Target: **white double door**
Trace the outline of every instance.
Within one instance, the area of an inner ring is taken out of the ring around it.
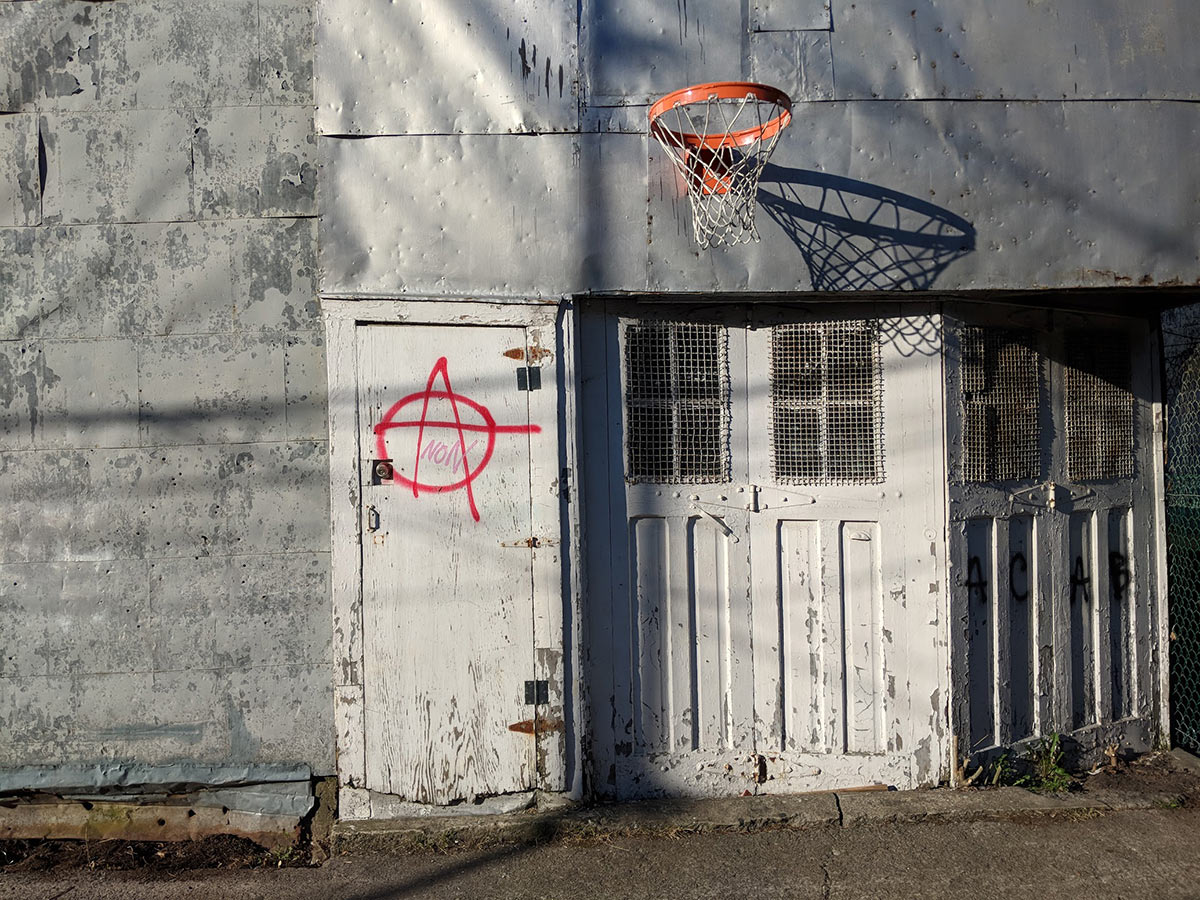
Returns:
[[[609,438],[608,540],[600,551],[592,534],[590,552],[609,554],[609,581],[590,583],[589,647],[595,783],[598,793],[624,797],[786,792],[877,783],[906,787],[939,779],[943,767],[945,624],[941,617],[944,480],[941,461],[940,325],[935,317],[862,305],[830,315],[760,307],[723,312],[708,308],[607,316],[608,420],[623,423],[620,440]],[[707,367],[727,365],[721,425],[729,444],[715,457],[705,457],[694,441],[717,432],[685,425],[695,414],[680,397],[695,388],[696,354]],[[645,328],[671,322],[655,346],[672,364],[658,367],[674,416],[648,420],[640,398],[662,396],[662,386],[646,385]],[[717,329],[723,352],[696,351],[689,323]],[[673,435],[674,468],[645,466],[665,431]],[[688,461],[700,458],[720,473],[706,482],[689,481]]]

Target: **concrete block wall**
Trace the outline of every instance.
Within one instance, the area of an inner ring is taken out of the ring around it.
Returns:
[[[321,774],[332,770],[328,491],[323,337],[315,291],[315,143],[312,124],[313,11],[308,0],[21,0],[0,6],[0,356],[0,768],[113,761],[157,765],[169,762],[307,764]]]

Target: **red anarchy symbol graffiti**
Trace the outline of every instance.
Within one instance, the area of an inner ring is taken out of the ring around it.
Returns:
[[[396,402],[374,428],[378,457],[387,459],[386,432],[396,428],[418,428],[416,455],[411,480],[397,472],[394,477],[395,482],[412,488],[413,496],[418,498],[421,491],[438,493],[466,489],[470,511],[475,521],[481,520],[471,485],[487,466],[493,454],[497,434],[520,434],[539,433],[542,429],[536,425],[498,425],[487,407],[467,397],[454,393],[449,380],[447,358],[440,357],[431,371],[424,391],[412,393]],[[451,429],[456,433],[464,476],[459,480],[446,484],[422,483],[419,479],[419,468],[426,429]],[[453,414],[453,421],[428,420],[429,400],[448,400]],[[467,433],[482,433],[486,442],[478,463],[473,466],[468,458]],[[418,402],[422,404],[420,419],[397,420],[402,409]],[[459,412],[460,406],[474,411],[482,419],[480,423],[463,422]],[[445,390],[435,390],[433,385],[440,375]]]

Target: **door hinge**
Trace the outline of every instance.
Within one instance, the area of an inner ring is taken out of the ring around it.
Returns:
[[[534,681],[524,681],[525,705],[544,705],[549,703],[549,692],[547,680],[538,680]]]
[[[541,386],[540,366],[525,366],[516,369],[517,385],[518,390],[523,391],[533,391],[540,390]]]

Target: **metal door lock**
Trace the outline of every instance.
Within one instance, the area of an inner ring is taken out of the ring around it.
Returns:
[[[377,459],[372,461],[371,466],[371,485],[389,484],[393,482],[394,478],[394,471],[392,463],[390,459]]]

